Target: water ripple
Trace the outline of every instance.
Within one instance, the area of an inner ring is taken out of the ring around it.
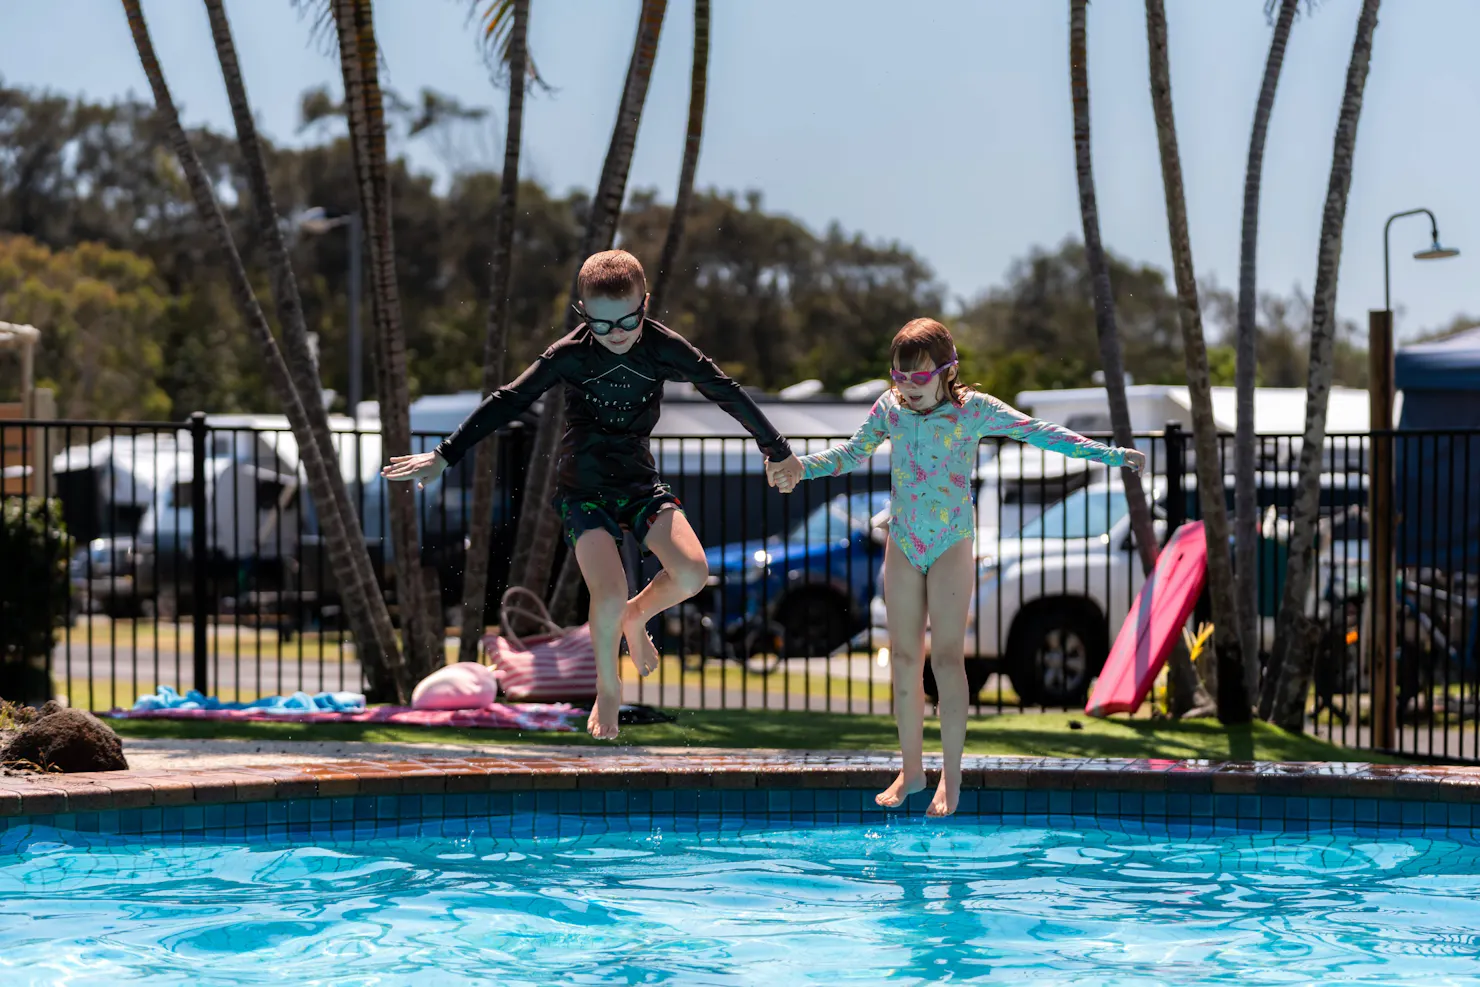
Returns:
[[[964,822],[933,828],[902,824],[685,834],[639,832],[551,838],[374,839],[333,845],[179,845],[34,829],[0,846],[0,983],[398,983],[807,985],[1038,982],[1099,985],[1180,982],[1250,985],[1341,982],[1441,985],[1475,982],[1480,972],[1480,849],[1436,838],[1386,842],[1363,837],[1251,835],[1180,840],[1105,832],[977,826]]]

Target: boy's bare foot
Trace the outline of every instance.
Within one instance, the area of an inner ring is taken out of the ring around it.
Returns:
[[[876,795],[875,802],[880,806],[886,808],[896,808],[903,804],[907,797],[924,789],[926,782],[924,774],[909,776],[902,770],[894,782],[883,792]]]
[[[588,717],[587,730],[594,739],[609,740],[618,737],[620,700],[618,696],[598,696]]]
[[[926,813],[927,817],[940,818],[952,815],[957,811],[959,796],[959,779],[955,785],[949,785],[947,777],[943,773],[936,792]]]
[[[661,659],[639,615],[629,607],[623,618],[622,628],[627,644],[629,657],[641,676],[647,676],[657,669]]]

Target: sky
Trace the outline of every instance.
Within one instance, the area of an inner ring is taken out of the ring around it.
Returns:
[[[900,241],[925,258],[956,299],[1003,284],[1015,258],[1081,235],[1074,170],[1067,52],[1068,0],[920,0],[904,9],[894,0],[714,0],[709,95],[698,187],[762,192],[766,209],[790,214],[818,233],[834,221],[875,241]],[[1383,301],[1382,224],[1391,213],[1423,206],[1436,212],[1443,241],[1463,251],[1457,259],[1419,263],[1410,256],[1430,239],[1422,217],[1397,221],[1392,230],[1392,291],[1399,339],[1447,325],[1459,313],[1479,314],[1480,202],[1473,185],[1480,144],[1480,63],[1472,55],[1480,17],[1476,0],[1387,0],[1380,16],[1361,120],[1339,279],[1338,310],[1361,325]],[[1260,0],[1167,0],[1173,91],[1197,275],[1235,290],[1249,131],[1271,32]],[[1334,133],[1360,0],[1322,0],[1295,23],[1269,132],[1260,215],[1258,274],[1261,291],[1311,290]],[[526,103],[523,173],[555,191],[592,187],[601,168],[636,27],[639,0],[532,0],[530,46],[553,90]],[[1111,250],[1171,272],[1155,126],[1148,91],[1144,5],[1136,0],[1093,0],[1088,17],[1094,163],[1103,239]],[[8,83],[105,100],[148,91],[117,0],[0,0],[0,77]],[[377,0],[377,27],[392,87],[411,97],[426,86],[495,112],[485,130],[459,139],[462,161],[495,169],[502,158],[501,92],[492,87],[460,0]],[[252,101],[267,136],[290,145],[314,139],[298,130],[299,93],[318,84],[337,90],[337,66],[291,0],[226,0]],[[668,10],[628,186],[672,198],[682,154],[692,43],[692,5],[676,0]],[[189,0],[143,0],[163,67],[188,122],[232,129],[203,4]],[[418,140],[405,148],[417,166],[446,176],[445,154]]]

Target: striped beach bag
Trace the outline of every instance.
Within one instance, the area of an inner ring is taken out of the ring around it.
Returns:
[[[502,598],[500,608],[500,633],[484,637],[484,651],[493,667],[501,691],[510,701],[589,703],[597,694],[596,664],[589,624],[564,629],[554,622],[543,602],[536,594],[522,587],[511,587]],[[541,628],[541,633],[522,637],[513,630],[520,618]]]

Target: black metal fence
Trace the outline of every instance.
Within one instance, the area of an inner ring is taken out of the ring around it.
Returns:
[[[122,707],[162,685],[240,700],[295,691],[358,690],[362,681],[291,433],[279,419],[221,417],[181,423],[0,422],[4,498],[12,511],[40,519],[42,505],[53,505],[61,524],[34,523],[34,537],[4,542],[10,599],[0,600],[0,656],[21,651],[21,628],[40,614],[56,626],[53,650],[40,659],[48,687],[86,709]],[[710,555],[710,584],[700,596],[653,623],[664,663],[646,680],[625,671],[627,697],[655,705],[885,713],[891,709],[890,660],[881,593],[884,535],[871,521],[888,508],[888,452],[850,476],[805,484],[788,498],[767,487],[759,455],[747,437],[655,438],[653,452]],[[971,481],[977,496],[976,584],[967,647],[968,677],[981,713],[1030,708],[1082,709],[1085,696],[1144,579],[1131,538],[1120,472],[988,439]],[[1389,746],[1406,754],[1480,760],[1480,668],[1474,655],[1480,589],[1480,431],[1390,433],[1396,465],[1394,526],[1397,729]],[[1373,668],[1381,668],[1371,630],[1368,488],[1373,435],[1330,436],[1322,453],[1320,529],[1305,610],[1319,629],[1310,717],[1317,733],[1346,746],[1373,746]],[[1282,592],[1300,441],[1296,436],[1260,436],[1258,443],[1258,614],[1261,660],[1269,649]],[[418,496],[423,565],[436,571],[450,628],[457,628],[471,497],[470,458]],[[344,419],[335,433],[343,472],[393,613],[396,601],[379,433]],[[1160,537],[1201,512],[1190,435],[1173,427],[1137,439],[1150,458],[1146,481]],[[516,426],[501,439],[489,599],[495,606],[504,586],[529,450],[528,430]],[[655,561],[630,554],[634,587],[655,572]],[[837,437],[799,438],[798,451],[817,451]],[[44,578],[47,558],[66,569],[65,580]],[[1232,464],[1232,437],[1225,439],[1224,464]],[[416,435],[419,450],[441,437]]]

